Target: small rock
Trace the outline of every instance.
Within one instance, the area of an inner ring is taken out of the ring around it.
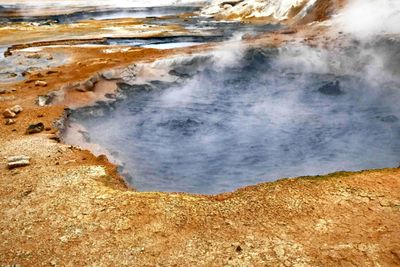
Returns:
[[[27,77],[25,76],[31,75],[35,72],[41,69],[37,67],[30,67],[21,73],[23,75],[21,76]]]
[[[7,92],[7,90],[2,88],[0,88],[0,94],[6,94]]]
[[[43,87],[47,86],[47,82],[41,80],[37,80],[36,82],[35,80],[35,86],[39,86]]]
[[[77,91],[82,92],[92,91],[95,85],[95,81],[93,81],[90,79],[80,84],[76,89]]]
[[[399,118],[394,115],[387,115],[389,116],[382,117],[380,118],[382,122],[390,123],[394,123],[399,121]]]
[[[13,107],[9,109],[16,114],[18,114],[23,111],[23,109],[20,105],[16,105]]]
[[[295,29],[286,29],[279,31],[279,33],[287,35],[293,34],[297,33],[297,30]]]
[[[326,95],[335,95],[335,96],[343,94],[343,92],[340,87],[340,82],[336,80],[337,81],[327,83],[318,89],[319,92]]]
[[[42,107],[46,106],[46,105],[50,104],[51,100],[51,97],[47,95],[42,95],[38,97],[37,104]]]
[[[37,53],[33,54],[31,54],[26,56],[26,58],[33,59],[40,59],[41,57],[41,55]]]
[[[102,78],[106,79],[107,80],[114,80],[118,78],[118,75],[116,71],[114,70],[109,70],[102,72],[102,75],[101,73]]]
[[[29,84],[34,82],[36,80],[29,79],[24,82],[27,84]]]
[[[33,134],[42,132],[45,128],[43,123],[40,122],[40,123],[33,124],[29,125],[29,126],[26,131],[27,134]]]
[[[6,118],[5,125],[11,125],[15,124],[15,120],[11,119],[7,119]]]
[[[8,164],[8,168],[11,169],[17,168],[20,167],[28,166],[30,163],[30,157],[22,155],[18,155],[20,156],[12,156],[7,158]]]
[[[6,118],[15,118],[16,116],[16,114],[12,111],[10,109],[6,109],[3,113],[3,117]]]
[[[50,70],[45,73],[48,75],[60,73],[60,71],[56,70]]]
[[[43,21],[38,23],[38,26],[51,26],[60,22],[59,21],[58,19],[54,19],[56,20],[51,20]]]
[[[235,6],[240,3],[244,1],[245,0],[227,0],[229,1],[224,1],[219,4],[219,5],[221,8],[228,5],[231,7]]]

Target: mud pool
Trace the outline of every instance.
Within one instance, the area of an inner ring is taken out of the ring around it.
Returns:
[[[80,109],[73,112],[71,120],[84,126],[88,132],[84,133],[87,142],[98,144],[109,150],[111,156],[121,162],[121,172],[132,186],[142,191],[180,191],[210,194],[231,191],[243,186],[294,176],[324,174],[341,170],[351,171],[398,166],[400,153],[400,94],[398,81],[371,82],[360,70],[339,74],[328,73],[317,66],[312,68],[305,67],[301,60],[287,60],[283,52],[276,49],[254,50],[246,51],[237,61],[221,66],[220,60],[208,59],[201,68],[191,69],[189,65],[175,67],[170,73],[180,77],[179,81],[174,83],[153,82],[149,84],[129,86],[122,83],[117,101],[110,103],[100,103],[95,107]]]

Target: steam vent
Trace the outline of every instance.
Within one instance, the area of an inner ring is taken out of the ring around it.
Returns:
[[[0,267],[51,266],[217,266],[363,266],[400,266],[400,0],[93,0],[0,0]]]

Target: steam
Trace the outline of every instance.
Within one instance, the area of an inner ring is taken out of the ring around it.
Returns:
[[[130,174],[132,185],[142,190],[182,191],[202,193],[213,193],[229,191],[242,186],[284,177],[321,174],[342,170],[355,170],[396,166],[399,160],[400,144],[398,140],[400,109],[397,104],[400,100],[399,81],[387,71],[388,59],[382,51],[398,48],[398,42],[390,43],[375,43],[367,48],[350,43],[347,47],[334,50],[297,44],[290,45],[276,49],[264,49],[246,50],[240,45],[235,48],[233,42],[207,56],[201,55],[208,60],[199,60],[197,55],[188,59],[179,58],[151,66],[161,68],[176,68],[183,65],[193,76],[180,83],[144,92],[139,90],[141,86],[134,87],[127,94],[134,94],[116,106],[111,115],[83,122],[94,142],[109,148],[125,164],[124,171]],[[340,92],[337,96],[323,95],[318,89],[325,84],[336,80],[340,81]],[[198,62],[202,62],[203,66],[199,67]]]
[[[139,0],[117,0],[113,1],[103,0],[83,0],[65,1],[43,0],[35,2],[35,1],[22,0],[16,1],[10,0],[12,1],[0,1],[0,5],[13,6],[19,5],[20,6],[34,6],[43,8],[48,7],[69,7],[108,6],[112,6],[121,8],[134,7],[152,7],[157,6],[180,5],[197,5],[202,4],[209,1],[205,0],[166,0],[162,1],[156,0],[145,0],[147,1]]]
[[[116,9],[127,8],[142,8],[153,7],[176,6],[203,6],[209,0],[166,0],[162,1],[156,0],[116,0],[112,1],[104,0],[73,0],[65,1],[43,0],[39,1],[17,0],[5,1],[0,0],[0,6],[16,9],[18,9],[19,13],[25,17],[29,17],[33,15],[37,15],[50,9],[57,14],[66,14],[77,11],[87,10],[93,10],[93,8],[99,9],[118,8]],[[140,17],[147,16],[143,13],[137,15]],[[104,19],[113,18],[112,16],[104,16]]]
[[[362,40],[370,40],[379,35],[386,34],[400,34],[400,1],[396,0],[352,0],[340,13],[334,20],[335,25],[346,33],[349,33]]]
[[[228,66],[232,67],[237,65],[240,61],[246,48],[241,42],[243,33],[236,33],[230,40],[225,42],[220,45],[213,51],[212,56],[214,60],[214,64],[215,68],[222,71]]]
[[[205,57],[208,60],[198,60],[197,56],[152,65],[153,70],[140,70],[157,81],[157,74],[163,73],[165,81],[172,81],[170,70],[175,70],[181,65],[185,73],[175,80],[181,82],[162,86],[138,85],[131,88],[126,99],[115,106],[110,114],[100,118],[82,119],[82,123],[89,132],[92,141],[108,148],[125,164],[124,171],[131,175],[133,185],[142,190],[182,191],[204,193],[214,193],[232,190],[240,186],[287,177],[322,174],[342,170],[356,170],[397,166],[400,154],[400,142],[398,136],[400,129],[400,76],[399,3],[390,0],[366,1],[353,0],[333,21],[333,27],[345,33],[337,42],[342,46],[316,47],[296,43],[277,48],[247,50],[240,43],[240,35]],[[325,94],[322,87],[339,81],[339,88],[331,94]],[[137,81],[146,81],[139,77]]]

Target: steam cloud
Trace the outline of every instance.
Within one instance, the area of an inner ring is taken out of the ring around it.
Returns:
[[[83,7],[88,6],[112,6],[121,8],[126,7],[147,7],[158,6],[179,5],[200,4],[208,1],[206,0],[166,0],[162,1],[156,0],[117,0],[113,1],[103,0],[78,0],[60,1],[50,0],[32,1],[24,0],[16,1],[10,0],[12,1],[0,1],[0,5],[4,5],[11,6],[15,5],[28,6],[34,6],[43,8],[50,7],[58,7],[79,6]]]
[[[345,32],[353,35],[362,40],[370,40],[378,35],[387,34],[400,34],[400,1],[396,0],[351,0],[349,3],[334,20],[334,24]]]
[[[125,164],[125,169],[133,178],[133,185],[145,190],[183,191],[209,193],[229,191],[241,186],[288,176],[319,174],[342,170],[355,170],[398,166],[400,151],[399,135],[400,131],[400,89],[399,1],[364,1],[354,0],[333,21],[333,26],[344,32],[342,47],[312,47],[301,44],[286,45],[277,49],[261,49],[255,53],[245,51],[244,46],[230,43],[210,54],[211,60],[200,72],[181,84],[141,94],[137,94],[116,106],[116,110],[111,115],[82,122],[89,131],[93,141],[120,153],[116,156]],[[335,96],[321,94],[319,90],[324,84],[340,81],[340,89]],[[198,68],[198,65],[186,65],[186,68]],[[121,123],[132,127],[121,127]]]

